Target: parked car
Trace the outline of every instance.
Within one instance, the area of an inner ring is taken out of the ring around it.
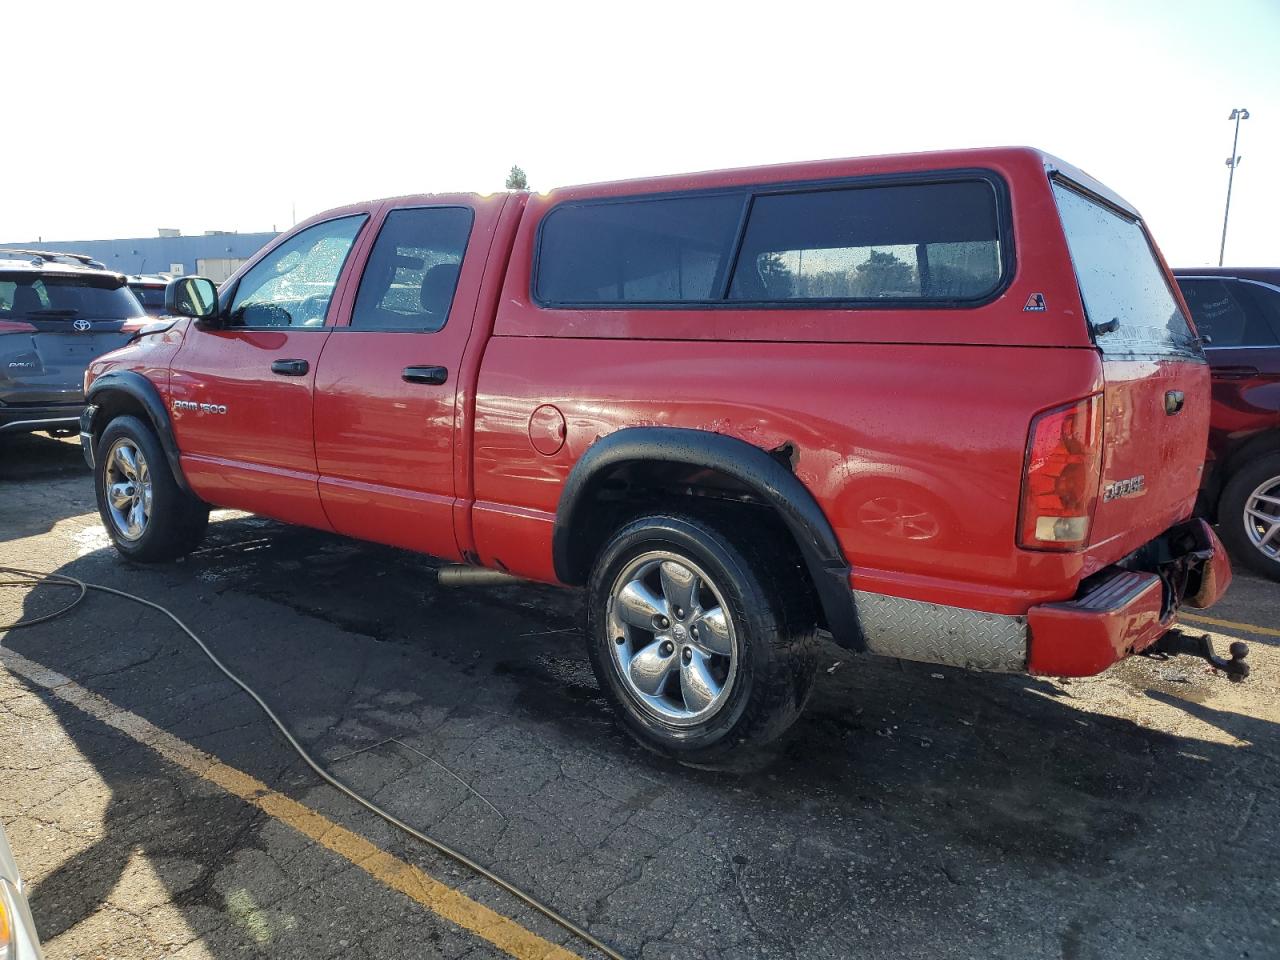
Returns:
[[[1259,573],[1280,581],[1280,268],[1190,268],[1174,270],[1198,331],[1203,335],[1213,381],[1213,403],[1201,511],[1219,524],[1221,536],[1234,557]]]
[[[643,744],[695,761],[778,736],[798,715],[814,682],[816,628],[853,650],[977,669],[1079,677],[1161,641],[1183,605],[1210,606],[1226,587],[1231,569],[1208,523],[1192,518],[1209,420],[1209,369],[1171,277],[1132,207],[1086,174],[1032,149],[1000,149],[794,164],[569,188],[545,194],[419,196],[352,205],[316,216],[279,238],[220,287],[192,277],[170,284],[168,311],[186,319],[94,362],[81,434],[107,531],[127,559],[171,560],[199,544],[213,503],[550,583],[586,586],[589,653],[602,687]]]
[[[74,436],[83,406],[83,381],[87,364],[98,355],[125,344],[147,316],[125,285],[125,278],[86,256],[0,248],[0,433],[44,431],[56,436]]]
[[[164,315],[164,298],[166,285],[171,277],[167,275],[132,275],[127,278],[127,283],[129,288],[139,300],[144,310],[148,315],[156,317]]]
[[[0,825],[0,960],[42,960],[43,955],[20,875],[2,825]]]

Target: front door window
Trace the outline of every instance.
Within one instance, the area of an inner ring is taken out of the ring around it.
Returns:
[[[233,328],[254,329],[286,327],[295,328],[323,328],[334,288],[355,238],[367,217],[358,215],[324,222],[304,230],[287,240],[252,267],[237,284],[228,313],[228,325]]]

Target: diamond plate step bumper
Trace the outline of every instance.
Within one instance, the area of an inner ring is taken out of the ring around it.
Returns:
[[[868,652],[903,659],[994,672],[1023,672],[1027,667],[1027,626],[1025,617],[996,614],[856,590],[853,597]]]

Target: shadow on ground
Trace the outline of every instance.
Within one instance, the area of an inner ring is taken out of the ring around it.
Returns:
[[[127,589],[172,607],[254,684],[334,770],[411,821],[532,889],[631,955],[659,957],[1019,957],[1265,956],[1280,935],[1265,904],[1275,892],[1274,854],[1278,847],[1276,724],[1204,705],[1191,687],[1159,683],[1159,665],[1136,663],[1133,683],[1113,685],[1140,713],[1154,702],[1203,722],[1207,736],[1176,736],[1088,709],[1072,686],[857,657],[828,645],[815,698],[792,734],[745,772],[691,771],[646,753],[621,734],[597,688],[578,634],[579,594],[535,586],[453,591],[436,588],[427,558],[252,518],[215,523],[207,546],[184,562],[152,568],[131,568],[103,550],[68,564],[60,572]],[[265,859],[274,865],[250,894],[275,910],[281,931],[307,875],[305,844],[283,859],[261,836],[278,826],[225,795],[172,798],[174,773],[151,755],[126,749],[121,736],[54,703],[65,729],[111,788],[104,837],[33,888],[32,901],[46,939],[74,926],[117,884],[135,844],[155,862],[190,864],[165,881],[195,930],[213,930],[246,864]],[[93,597],[71,617],[8,635],[4,644],[336,819],[501,909],[513,908],[483,885],[464,879],[315,783],[253,709],[166,622],[114,599]],[[1213,742],[1217,730],[1244,744]]]
[[[58,521],[94,509],[91,477],[78,441],[54,439],[42,434],[0,434],[0,542],[47,533]],[[55,495],[49,488],[50,484],[83,474],[83,495],[69,498],[59,493]]]

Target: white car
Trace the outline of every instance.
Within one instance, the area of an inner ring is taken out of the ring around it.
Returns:
[[[43,954],[15,861],[2,826],[0,826],[0,960],[43,960]]]

